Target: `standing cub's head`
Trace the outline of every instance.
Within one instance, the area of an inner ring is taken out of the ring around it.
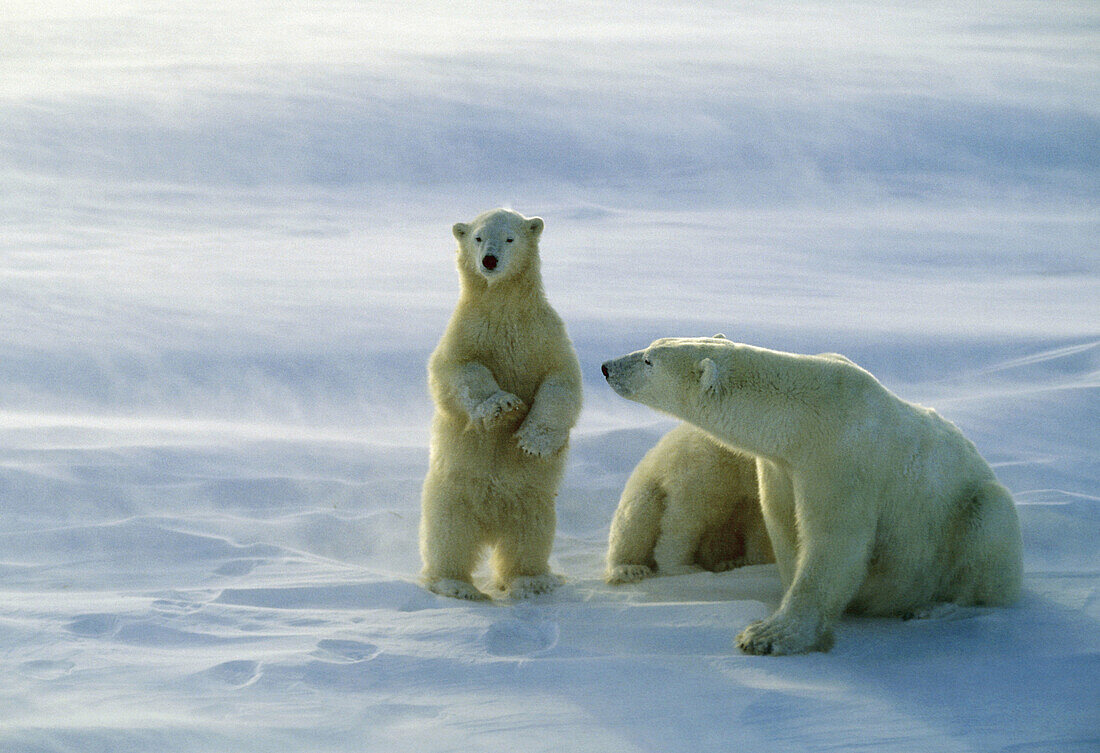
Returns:
[[[451,230],[458,241],[458,262],[460,270],[477,275],[489,285],[493,285],[501,281],[515,278],[531,270],[537,271],[538,253],[538,241],[545,223],[540,217],[526,218],[516,212],[505,209],[496,209],[481,214],[470,223],[456,223]]]

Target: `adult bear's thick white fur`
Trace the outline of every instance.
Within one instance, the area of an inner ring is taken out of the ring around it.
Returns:
[[[576,356],[562,321],[546,300],[540,272],[538,243],[544,221],[500,208],[480,215],[471,223],[457,223],[452,230],[458,242],[457,263],[461,285],[459,300],[449,323],[428,364],[429,387],[436,408],[432,426],[429,468],[423,487],[420,538],[424,585],[438,594],[469,599],[488,598],[470,579],[485,547],[493,548],[492,566],[495,586],[518,598],[553,589],[561,580],[550,573],[548,561],[556,526],[554,501],[565,463],[567,439],[581,408],[581,374]]]
[[[786,592],[776,613],[749,626],[737,638],[745,652],[782,654],[829,648],[832,626],[845,609],[872,615],[920,615],[945,602],[963,605],[1009,605],[1018,598],[1022,576],[1020,531],[1012,497],[960,430],[931,410],[898,399],[863,369],[838,355],[809,356],[773,351],[716,338],[670,338],[603,365],[609,384],[621,395],[697,425],[731,446],[756,456],[763,512]]]

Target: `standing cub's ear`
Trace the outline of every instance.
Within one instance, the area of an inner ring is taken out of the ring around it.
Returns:
[[[526,226],[530,235],[535,239],[539,239],[544,226],[544,220],[538,217],[534,217],[526,220]]]
[[[712,339],[717,339],[728,340],[728,339],[724,334],[720,333],[715,333],[717,334],[713,335]]]
[[[460,241],[469,233],[469,226],[465,223],[458,222],[454,224],[452,228],[452,232],[455,238]]]
[[[696,370],[699,375],[699,383],[704,392],[715,394],[719,391],[719,374],[717,365],[710,358],[704,358],[696,365]]]

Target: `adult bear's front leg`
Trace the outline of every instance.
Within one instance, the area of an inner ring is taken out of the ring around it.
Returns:
[[[876,524],[873,512],[862,504],[860,498],[835,491],[808,499],[796,498],[800,550],[793,581],[776,612],[767,618],[748,625],[736,639],[741,650],[751,654],[791,654],[830,649],[833,641],[832,628],[865,580]]]

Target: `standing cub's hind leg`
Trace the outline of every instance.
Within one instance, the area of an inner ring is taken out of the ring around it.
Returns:
[[[422,583],[429,590],[440,595],[470,600],[482,600],[490,598],[474,586],[471,577],[484,544],[481,527],[466,513],[464,504],[452,504],[449,495],[454,484],[448,484],[446,478],[433,471],[429,475],[424,487],[424,505],[420,529],[420,550],[424,565],[421,576]]]
[[[506,592],[511,598],[523,598],[552,591],[564,582],[562,578],[550,572],[549,560],[556,528],[556,518],[552,500],[541,500],[533,504],[528,503],[532,509],[521,515],[517,515],[502,532],[494,547],[492,562],[495,589]],[[535,490],[527,490],[531,498],[535,498]]]

